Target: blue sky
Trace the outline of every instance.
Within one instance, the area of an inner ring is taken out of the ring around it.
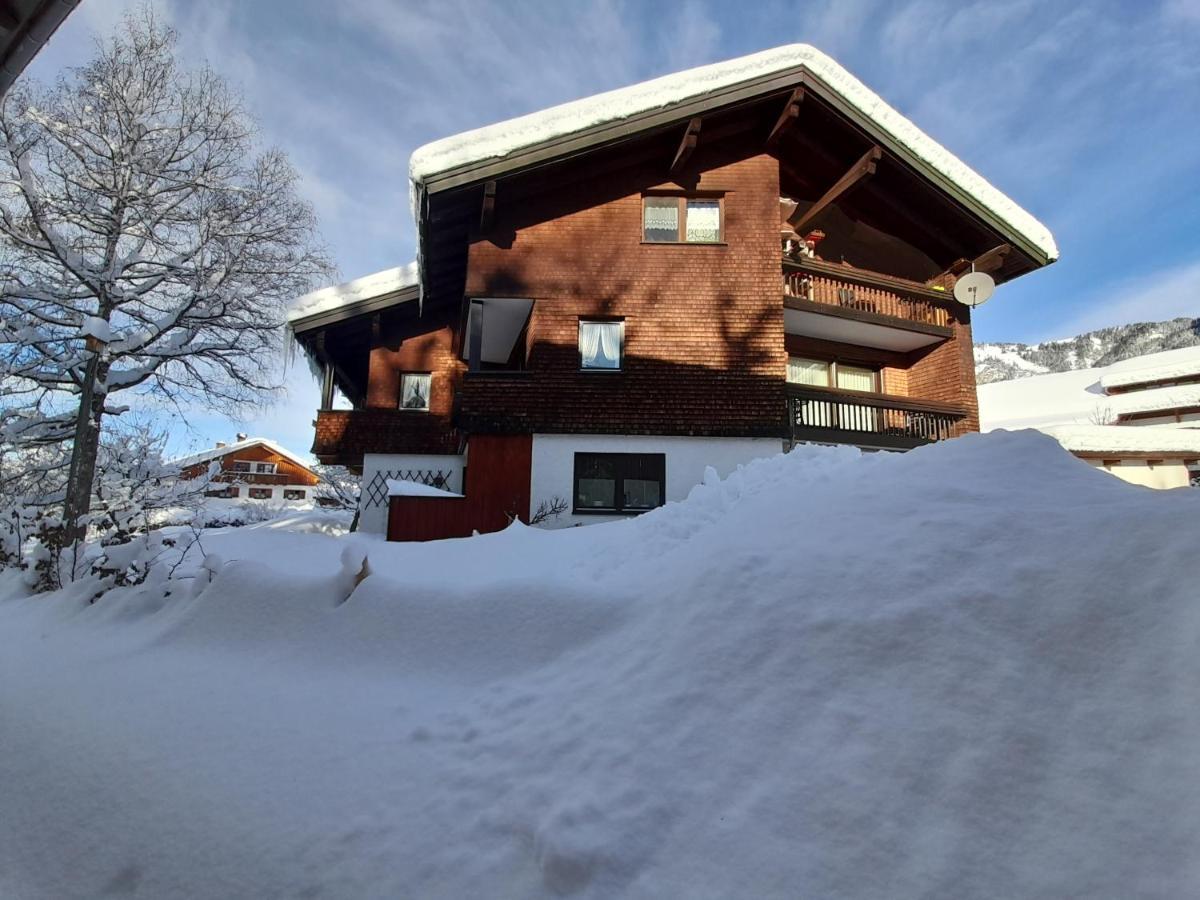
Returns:
[[[1124,322],[1200,314],[1200,0],[1135,0],[1131,2],[822,0],[742,3],[509,0],[502,2],[375,0],[169,0],[157,6],[180,31],[184,59],[206,61],[239,87],[261,127],[263,141],[286,149],[304,177],[303,190],[318,211],[324,238],[346,280],[404,262],[412,258],[414,229],[408,206],[407,161],[412,149],[432,139],[636,81],[794,41],[810,42],[837,59],[906,115],[1051,227],[1063,255],[1056,265],[1006,286],[975,316],[977,340],[1037,341]],[[171,422],[173,450],[189,449],[242,430],[274,437],[301,452],[309,448],[318,391],[301,363],[291,371],[281,402],[238,423],[200,410]],[[33,77],[46,78],[89,57],[93,33],[106,32],[136,0],[84,0],[29,70]]]

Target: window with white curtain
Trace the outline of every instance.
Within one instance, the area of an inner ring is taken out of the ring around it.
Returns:
[[[723,240],[722,201],[719,197],[701,198],[677,196],[648,196],[643,198],[643,238],[644,242],[675,243],[719,243]]]
[[[791,356],[788,360],[787,379],[789,383],[826,387],[830,385],[829,374],[830,365],[827,361]]]
[[[877,371],[871,368],[802,357],[789,356],[787,368],[787,381],[794,384],[824,387],[836,387],[842,390],[873,392],[878,390]]]
[[[400,408],[407,410],[427,411],[429,407],[431,377],[430,373],[404,373],[401,378],[401,389]]]
[[[875,373],[873,369],[839,364],[835,367],[837,371],[837,387],[844,390],[850,390],[872,392],[876,390]]]
[[[623,334],[624,326],[623,321],[596,321],[580,320],[578,338],[581,369],[587,370],[620,370],[622,365]]]

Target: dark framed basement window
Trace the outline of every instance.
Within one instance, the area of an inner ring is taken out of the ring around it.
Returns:
[[[574,513],[637,514],[662,505],[665,501],[665,454],[599,453],[575,453],[574,458]]]
[[[643,241],[650,243],[722,243],[724,239],[723,197],[692,197],[672,195],[651,195],[643,197]]]

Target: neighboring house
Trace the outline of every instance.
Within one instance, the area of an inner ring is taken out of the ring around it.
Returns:
[[[214,448],[173,461],[181,470],[181,478],[203,478],[214,461],[219,462],[219,469],[207,494],[214,497],[265,500],[280,502],[298,502],[315,500],[314,489],[321,479],[302,459],[274,442],[264,438],[252,438],[240,433],[234,443],[217,442]]]
[[[819,51],[799,44],[650,81],[439,141],[416,150],[410,165],[420,262],[301,297],[290,316],[293,333],[324,376],[313,451],[319,459],[363,471],[362,527],[404,540],[469,535],[559,507],[551,526],[593,522],[636,513],[685,496],[711,465],[720,473],[802,442],[845,443],[876,449],[905,449],[978,429],[969,309],[949,295],[956,277],[974,266],[1003,283],[1054,261],[1058,251],[1047,229]],[[443,492],[389,492],[388,481],[421,481]],[[333,409],[336,386],[354,408]]]
[[[1078,457],[1132,483],[1157,488],[1196,486],[1200,476],[1200,347],[1191,347],[1130,358],[1109,366],[996,382],[978,387],[983,430],[1033,427],[1047,432]]]

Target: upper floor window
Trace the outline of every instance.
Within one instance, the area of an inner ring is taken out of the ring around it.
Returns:
[[[429,410],[429,404],[431,377],[430,373],[403,373],[401,379],[400,409],[409,410]]]
[[[624,328],[624,321],[596,321],[580,320],[578,340],[581,370],[620,370],[622,366]]]
[[[277,468],[277,464],[273,462],[265,462],[241,460],[235,460],[233,464],[233,471],[238,473],[261,474],[276,474]]]
[[[879,392],[879,374],[875,369],[822,360],[793,356],[788,358],[787,375],[788,383],[825,387],[836,387],[842,390],[873,392]]]
[[[706,198],[675,196],[645,196],[643,200],[643,241],[648,242],[677,243],[720,243],[723,239],[723,200],[719,198]]]

